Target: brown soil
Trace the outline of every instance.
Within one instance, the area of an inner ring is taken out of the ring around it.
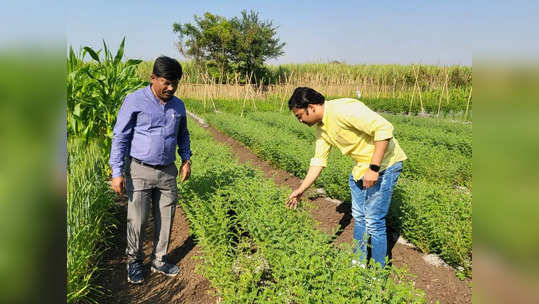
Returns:
[[[209,281],[204,277],[195,272],[195,268],[199,261],[195,258],[201,255],[200,249],[196,244],[193,236],[189,234],[189,224],[181,208],[177,208],[174,219],[168,257],[169,261],[177,265],[180,269],[180,274],[175,277],[167,277],[160,274],[150,272],[149,259],[153,244],[153,219],[150,214],[146,229],[144,247],[144,251],[146,258],[144,262],[144,271],[145,281],[141,284],[131,284],[127,282],[126,261],[125,253],[126,243],[126,230],[127,202],[123,200],[119,202],[120,210],[118,217],[118,231],[112,241],[115,246],[106,254],[104,267],[108,268],[100,280],[102,285],[106,290],[106,297],[102,299],[101,303],[199,303],[204,304],[217,303],[218,298],[212,295],[213,290]]]
[[[195,272],[195,267],[200,261],[193,258],[202,254],[189,232],[189,226],[184,214],[179,207],[176,213],[169,251],[170,260],[180,266],[180,273],[177,277],[169,278],[149,272],[149,266],[146,266],[146,281],[140,285],[127,284],[124,251],[126,246],[125,229],[126,208],[122,205],[119,223],[119,234],[113,242],[118,245],[104,258],[111,271],[106,271],[101,283],[108,291],[109,297],[102,302],[120,303],[218,303],[219,299],[212,295],[213,290],[208,280]],[[413,248],[397,243],[391,250],[394,265],[398,267],[406,266],[410,273],[415,275],[415,286],[425,291],[428,303],[435,303],[438,299],[439,303],[472,303],[471,279],[459,280],[454,269],[442,266],[438,267],[426,263],[421,252]],[[322,197],[309,199],[313,207],[310,211],[315,220],[319,222],[318,228],[329,233],[336,230],[339,225],[345,229],[337,233],[336,243],[352,243],[352,219],[349,205]],[[261,169],[266,177],[272,179],[277,185],[295,188],[300,185],[301,180],[287,172],[273,167],[267,162],[259,158],[247,148],[227,135],[210,126],[208,129],[216,141],[224,143],[230,146],[240,163],[249,163]],[[150,221],[146,234],[145,253],[147,257],[151,253],[153,225]],[[146,258],[145,265],[150,261]]]

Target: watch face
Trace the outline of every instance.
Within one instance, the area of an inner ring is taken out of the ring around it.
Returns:
[[[369,167],[370,169],[376,172],[378,172],[380,170],[380,166],[375,165],[371,164]]]

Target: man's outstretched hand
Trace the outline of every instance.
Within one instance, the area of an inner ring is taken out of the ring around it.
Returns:
[[[303,191],[300,191],[298,188],[291,193],[286,202],[286,206],[289,208],[296,210],[297,208],[298,203],[303,193]]]

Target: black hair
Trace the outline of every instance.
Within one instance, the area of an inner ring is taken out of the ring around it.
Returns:
[[[155,60],[153,68],[153,74],[158,77],[162,77],[168,80],[180,80],[182,76],[182,68],[179,62],[172,58],[165,56],[160,56]]]
[[[291,111],[293,107],[300,108],[307,108],[309,104],[324,104],[325,98],[323,95],[311,88],[305,87],[297,87],[288,102],[289,108]]]

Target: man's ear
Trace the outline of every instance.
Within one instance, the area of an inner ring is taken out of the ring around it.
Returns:
[[[308,107],[311,112],[315,113],[316,108],[313,104],[309,104]]]

